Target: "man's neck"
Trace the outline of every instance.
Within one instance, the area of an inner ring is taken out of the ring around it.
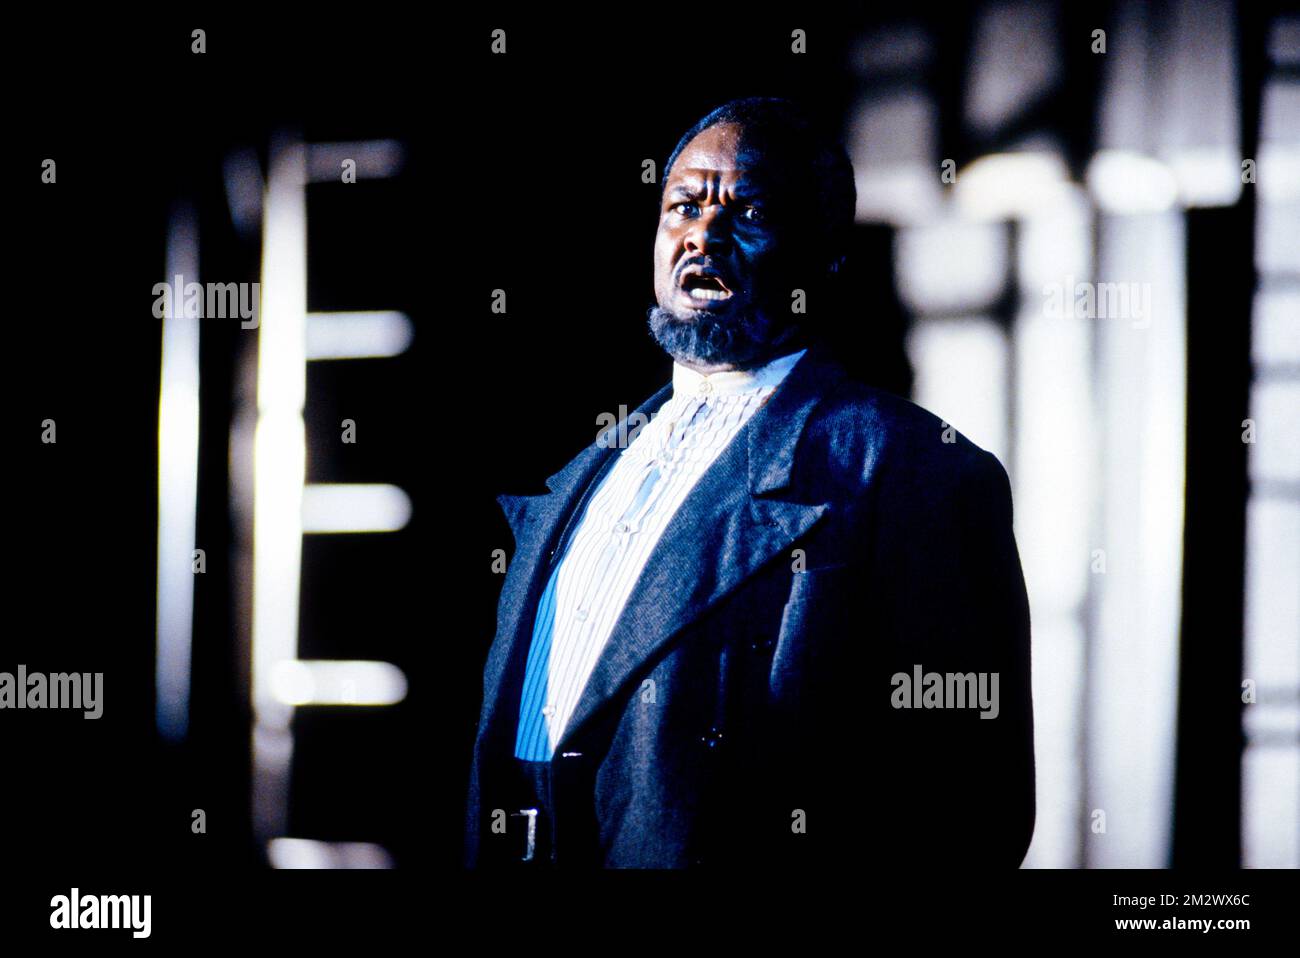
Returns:
[[[719,372],[757,369],[767,365],[777,359],[805,348],[809,345],[808,337],[795,327],[777,340],[758,357],[743,363],[727,363],[709,364],[690,359],[674,358],[677,363],[702,375],[709,375]]]
[[[744,367],[738,366],[734,364],[705,364],[696,362],[689,359],[677,359],[676,361],[681,365],[703,375],[709,375],[717,372],[732,371],[744,368],[755,368],[748,365]],[[761,362],[755,365],[762,365]]]

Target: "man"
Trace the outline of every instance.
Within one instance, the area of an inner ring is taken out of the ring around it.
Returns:
[[[466,862],[471,866],[735,867],[856,865],[985,867],[1019,865],[1033,829],[1034,790],[1028,608],[1014,539],[1008,478],[996,459],[917,406],[849,379],[821,341],[818,311],[841,267],[856,196],[845,151],[787,100],[751,99],[725,104],[687,131],[665,167],[649,331],[675,361],[672,382],[547,481],[549,495],[499,497],[517,542],[499,604],[498,631],[488,657],[468,802]]]

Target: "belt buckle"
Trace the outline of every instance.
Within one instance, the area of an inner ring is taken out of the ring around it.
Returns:
[[[514,813],[509,817],[524,817],[528,818],[525,853],[520,861],[529,862],[534,859],[536,847],[536,831],[539,808],[524,808]]]

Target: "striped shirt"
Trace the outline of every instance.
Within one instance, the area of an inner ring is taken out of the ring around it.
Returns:
[[[772,393],[804,353],[802,349],[754,370],[703,374],[674,363],[671,397],[625,448],[592,496],[565,552],[539,600],[521,697],[515,757],[532,761],[550,760],[585,686],[650,555],[672,517],[702,475]]]

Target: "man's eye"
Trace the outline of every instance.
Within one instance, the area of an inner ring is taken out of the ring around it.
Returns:
[[[698,207],[696,203],[692,202],[681,202],[673,205],[672,210],[680,215],[689,216],[698,211]]]
[[[754,206],[748,206],[742,212],[742,216],[748,223],[756,224],[764,222],[766,217],[763,210]]]

